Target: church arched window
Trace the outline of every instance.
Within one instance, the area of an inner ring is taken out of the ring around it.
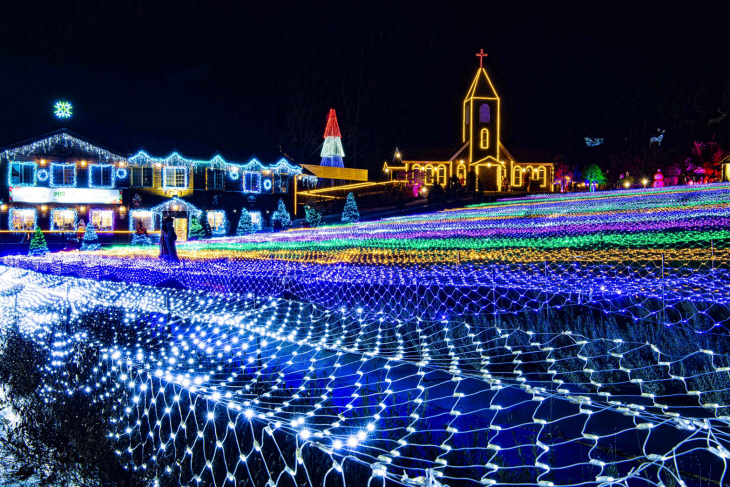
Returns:
[[[457,176],[460,181],[460,182],[463,186],[466,182],[466,168],[463,164],[459,164],[458,168],[457,169]]]
[[[426,166],[426,185],[432,185],[433,183],[434,170],[433,166],[429,164],[429,165]]]
[[[488,149],[489,147],[489,136],[488,129],[484,128],[481,130],[480,137],[480,148],[484,149]]]
[[[541,182],[541,186],[544,186],[546,183],[546,171],[545,167],[540,167],[537,172],[538,174],[538,178]]]
[[[446,180],[446,167],[442,165],[438,167],[438,184],[445,186],[447,181]]]
[[[480,123],[490,123],[491,121],[490,106],[487,104],[482,104],[480,107]]]
[[[521,186],[522,184],[522,172],[520,167],[516,165],[515,164],[513,171],[513,186]]]

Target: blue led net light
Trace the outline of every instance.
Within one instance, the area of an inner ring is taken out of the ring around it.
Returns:
[[[727,482],[730,363],[726,342],[728,313],[727,242],[721,239],[682,241],[667,247],[628,248],[603,237],[616,253],[584,248],[565,254],[558,248],[500,249],[502,258],[454,263],[437,262],[438,249],[423,249],[436,262],[380,266],[376,252],[363,258],[372,264],[302,263],[290,260],[295,250],[273,250],[269,259],[186,260],[177,267],[141,258],[128,265],[128,259],[80,253],[38,258],[6,258],[0,274],[0,324],[18,326],[42,346],[56,346],[58,374],[73,359],[74,341],[102,340],[79,319],[87,313],[100,317],[116,331],[103,342],[97,371],[84,387],[92,396],[119,393],[122,407],[112,424],[121,460],[132,468],[145,468],[182,485],[343,485],[385,485],[490,485],[494,483],[527,485],[646,484],[655,486]],[[725,231],[726,195],[710,210],[700,192],[696,207],[674,223],[677,229],[694,218],[701,233]],[[516,235],[532,231],[535,243],[546,243],[542,229],[570,218],[561,202],[532,230],[520,218],[509,224]],[[500,212],[498,206],[444,214],[438,225],[457,225],[458,215]],[[504,205],[503,212],[533,218],[541,210]],[[664,193],[650,208],[693,195]],[[188,289],[153,287],[173,278]],[[295,243],[298,232],[286,232],[271,238]],[[591,226],[611,218],[596,210]],[[504,223],[475,223],[470,232]],[[60,381],[48,377],[48,384],[66,394]],[[584,201],[575,212],[596,209]],[[54,332],[67,337],[48,345]],[[127,282],[105,282],[106,276]],[[383,232],[388,222],[371,230]]]

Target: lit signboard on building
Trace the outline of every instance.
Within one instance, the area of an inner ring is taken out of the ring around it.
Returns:
[[[9,187],[9,201],[13,202],[36,203],[65,203],[69,204],[80,203],[113,204],[122,204],[122,190],[109,189],[69,188],[22,187]]]

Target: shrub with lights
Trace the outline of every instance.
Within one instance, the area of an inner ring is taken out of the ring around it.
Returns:
[[[96,232],[93,223],[89,222],[85,227],[81,248],[80,250],[85,251],[93,251],[100,250],[101,246]]]
[[[305,210],[306,220],[310,227],[316,227],[320,226],[322,222],[321,219],[321,214],[314,208],[306,204],[304,208]]]

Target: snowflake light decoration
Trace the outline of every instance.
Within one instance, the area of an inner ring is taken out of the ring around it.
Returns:
[[[70,118],[72,114],[72,109],[73,109],[72,105],[68,102],[64,101],[58,101],[54,106],[54,111],[55,115],[59,118]]]

